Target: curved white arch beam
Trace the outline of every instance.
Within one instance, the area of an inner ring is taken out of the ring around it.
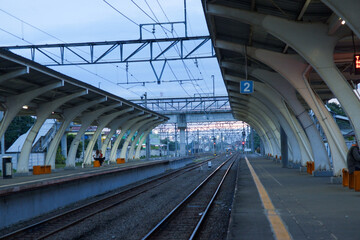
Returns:
[[[257,122],[254,122],[246,116],[238,113],[236,116],[240,117],[239,118],[243,119],[253,127],[259,136],[263,144],[265,154],[270,153],[272,153],[272,149],[269,141],[267,137],[264,133],[264,130],[259,126]]]
[[[248,74],[258,79],[267,84],[279,92],[286,102],[291,108],[302,127],[306,133],[307,138],[311,146],[311,150],[316,149],[316,151],[312,151],[313,156],[315,161],[315,169],[323,169],[330,170],[330,161],[322,139],[314,123],[305,109],[299,101],[296,96],[296,91],[294,87],[285,79],[278,73],[262,69],[257,69],[248,67]],[[240,66],[237,64],[229,62],[221,62],[221,66],[227,68],[234,70],[238,69]],[[244,79],[230,75],[225,74],[224,79],[235,82],[239,82]]]
[[[120,153],[120,158],[125,158],[127,162],[128,160],[128,159],[126,155],[128,146],[130,142],[135,134],[139,129],[142,126],[148,123],[157,119],[159,118],[157,117],[152,117],[139,121],[131,127],[130,134],[127,136],[125,141],[122,147],[122,149]]]
[[[334,35],[330,36],[328,33],[328,26],[321,23],[305,23],[292,21],[277,17],[239,9],[235,9],[215,4],[209,3],[207,6],[208,13],[246,23],[263,28],[272,35],[280,39],[299,53],[317,72],[337,98],[343,107],[352,124],[358,142],[360,145],[360,102],[345,78],[334,63],[333,56],[334,48],[339,39],[341,38],[340,34],[345,32],[339,31],[339,36]],[[336,175],[340,174],[337,167]],[[342,165],[346,167],[344,163]]]
[[[18,161],[17,172],[23,173],[27,173],[29,170],[29,159],[32,147],[33,142],[41,127],[45,121],[51,114],[54,111],[66,102],[78,97],[88,94],[88,90],[84,90],[79,92],[68,95],[57,99],[50,102],[44,103],[38,106],[36,110],[37,118],[35,123],[30,130],[23,145]]]
[[[292,157],[293,161],[297,163],[302,161],[307,158],[302,155],[307,155],[302,152],[304,151],[301,147],[293,130],[290,125],[282,114],[277,108],[275,104],[267,97],[262,94],[258,92],[254,92],[251,96],[248,106],[252,109],[258,109],[262,112],[274,122],[278,122],[284,129],[289,137],[288,139],[289,143],[289,152]]]
[[[324,105],[321,100],[311,88],[304,74],[304,72],[308,66],[299,56],[279,53],[262,49],[247,47],[247,55],[268,65],[284,77],[299,93],[307,103],[308,105],[313,111],[327,138],[331,152],[333,161],[333,170],[335,176],[340,175],[343,168],[347,168],[346,161],[346,155],[348,150],[343,137],[338,126],[335,122],[333,118]],[[231,43],[224,41],[216,41],[220,48],[232,49],[234,51],[245,53],[243,45]]]
[[[277,155],[276,146],[276,144],[273,137],[269,135],[269,132],[272,132],[267,128],[269,128],[266,124],[264,125],[261,120],[261,116],[256,116],[251,113],[249,113],[248,109],[246,109],[239,107],[235,107],[233,111],[234,111],[234,115],[238,117],[239,118],[247,120],[247,122],[251,122],[259,131],[258,133],[260,137],[262,137],[263,142],[265,146],[265,152],[270,154],[274,156]],[[267,145],[267,150],[266,148]]]
[[[144,142],[146,139],[148,135],[152,130],[154,128],[158,125],[159,125],[164,122],[166,121],[163,120],[155,124],[144,132],[144,134],[142,134],[141,138],[135,152],[134,159],[140,159],[140,155],[141,147]]]
[[[268,101],[263,101],[263,105],[267,105],[271,102],[274,107],[268,106],[271,111],[276,112],[275,115],[279,117],[279,120],[283,128],[289,136],[288,140],[290,143],[294,140],[297,142],[301,152],[300,159],[294,159],[295,163],[296,162],[300,161],[304,167],[307,161],[314,161],[312,154],[312,150],[309,142],[305,133],[299,123],[297,119],[295,119],[293,115],[289,112],[285,104],[283,99],[279,96],[277,92],[262,83],[255,83],[255,87],[260,94],[266,97],[263,99],[268,99]],[[297,145],[293,142],[291,145],[295,151],[294,146]]]
[[[358,0],[341,0],[343,1],[335,0],[320,0],[337,14],[340,17],[346,21],[346,25],[348,25],[360,39],[360,14],[359,16],[360,9],[360,5]]]
[[[124,124],[129,120],[139,115],[139,112],[135,113],[134,113],[124,116],[122,116],[113,120],[112,121],[109,125],[110,129],[110,131],[107,136],[102,145],[101,150],[104,154],[105,158],[106,150],[106,149],[112,137],[120,127]],[[134,108],[131,109],[134,110]],[[111,162],[110,159],[109,161]]]
[[[150,114],[143,114],[145,115],[138,116],[126,122],[124,126],[121,126],[121,131],[119,135],[117,137],[112,147],[110,154],[110,161],[116,161],[117,150],[121,141],[121,140],[127,131],[135,124],[139,121],[140,121],[151,116]]]
[[[135,159],[134,151],[136,146],[136,144],[139,140],[140,138],[144,133],[145,132],[150,129],[152,130],[156,124],[157,124],[163,120],[154,120],[142,126],[141,127],[137,132],[136,136],[132,142],[128,153],[128,158],[131,159]]]
[[[64,82],[63,81],[59,81],[59,82],[51,84],[38,88],[19,94],[6,97],[4,105],[5,109],[4,115],[1,121],[0,126],[0,138],[2,137],[11,123],[12,121],[24,105],[28,104],[31,100],[42,94],[52,90],[53,89],[58,88],[64,86]]]
[[[301,161],[301,165],[305,165],[307,161],[314,161],[311,148],[309,142],[305,133],[297,120],[290,113],[285,105],[283,100],[280,96],[279,93],[263,83],[255,82],[255,92],[251,96],[258,98],[261,102],[259,105],[263,104],[267,106],[267,108],[277,116],[278,120],[286,132],[289,137],[288,140],[292,147],[294,159],[293,159],[296,163]],[[238,86],[233,90],[238,89]],[[269,104],[271,101],[271,107]]]
[[[91,112],[83,114],[80,118],[81,124],[81,126],[75,137],[70,145],[70,148],[68,153],[68,157],[66,160],[66,166],[69,167],[75,167],[75,162],[76,154],[81,138],[85,133],[89,126],[99,117],[103,114],[113,109],[122,105],[122,103],[117,103],[119,104],[115,104],[105,107],[101,108]]]
[[[263,111],[260,110],[260,107],[251,107],[250,101],[249,99],[248,106],[245,106],[239,105],[235,103],[232,104],[232,109],[237,110],[241,109],[242,110],[246,111],[247,110],[249,114],[253,114],[254,117],[258,119],[258,123],[259,121],[263,127],[264,125],[265,132],[272,143],[273,149],[275,155],[281,155],[280,144],[280,138],[279,125],[278,121],[271,119],[272,115],[268,115]],[[244,99],[245,96],[237,93],[231,92],[229,92],[229,94],[238,99]]]
[[[93,149],[97,140],[100,135],[102,131],[110,122],[123,114],[124,114],[133,110],[132,106],[131,108],[130,106],[129,108],[113,113],[103,116],[98,119],[98,124],[97,128],[87,146],[86,150],[84,154],[84,164],[91,164],[93,152]]]
[[[95,100],[76,106],[72,108],[66,109],[63,112],[64,120],[55,135],[48,148],[48,150],[46,156],[45,163],[46,165],[50,165],[54,170],[55,166],[55,162],[56,152],[60,143],[61,139],[63,136],[66,130],[74,119],[74,118],[80,114],[88,108],[96,104],[106,101],[106,98],[101,98],[96,100]]]
[[[252,113],[248,106],[239,105],[235,103],[232,104],[232,109],[236,115],[239,112],[244,114],[250,117],[253,122],[255,122],[256,121],[261,128],[262,132],[266,139],[269,144],[269,153],[275,156],[279,154],[280,153],[280,149],[279,144],[277,140],[277,138],[273,131],[273,128],[267,123],[266,123],[261,113],[260,115],[257,113]],[[270,124],[274,125],[275,124],[271,123]]]

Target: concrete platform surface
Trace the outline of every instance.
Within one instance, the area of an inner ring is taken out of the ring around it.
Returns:
[[[360,239],[360,193],[344,187],[340,184],[332,184],[329,177],[314,177],[310,175],[300,174],[299,169],[290,169],[284,168],[270,160],[253,155],[247,155],[250,163],[254,169],[271,200],[276,212],[281,218],[283,224],[292,238],[297,240],[308,239],[324,239],[329,240],[344,239],[353,240]],[[242,157],[240,166],[237,187],[237,192],[234,200],[229,229],[228,239],[276,239],[255,185],[246,163]]]
[[[77,202],[107,193],[114,190],[164,173],[170,170],[174,170],[195,162],[193,157],[145,161],[133,161],[123,164],[105,165],[101,167],[93,168],[95,167],[58,170],[50,174],[32,175],[16,175],[11,179],[0,179],[0,229],[16,224],[21,221],[25,221],[30,219]]]
[[[158,164],[163,162],[167,162],[169,160],[156,160],[148,161],[142,160],[133,161],[127,162],[123,164],[103,164],[103,166],[94,168],[89,166],[84,168],[80,167],[66,169],[59,169],[53,170],[51,174],[33,175],[31,171],[27,174],[14,174],[12,178],[6,179],[0,178],[0,196],[3,195],[23,190],[27,190],[49,185],[62,183],[68,181],[72,181],[78,179],[101,175],[118,171],[131,168],[135,168],[154,164]]]

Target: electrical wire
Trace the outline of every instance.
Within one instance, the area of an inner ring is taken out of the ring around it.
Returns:
[[[0,9],[0,11],[23,23],[39,31],[44,34],[61,42],[67,44],[67,42],[33,25],[25,21],[6,11],[2,9]],[[126,69],[120,66],[115,64],[110,64],[113,66],[117,68],[119,68],[125,71],[127,70]],[[142,83],[129,71],[126,72],[129,72],[130,76],[140,83]],[[77,49],[79,51],[84,53],[90,56],[90,53],[78,48],[74,48]],[[3,31],[17,38],[19,38],[19,37],[3,29],[0,29]],[[33,45],[34,44],[28,41],[26,41],[22,36],[21,40],[29,44]],[[151,90],[144,86],[148,91],[155,95]],[[104,0],[103,1],[105,2],[112,7],[111,4],[110,4]],[[82,69],[86,71],[90,71],[89,70],[79,67]],[[126,16],[125,17],[131,21],[132,21],[131,19]],[[134,23],[139,26],[136,22],[133,21]],[[67,62],[71,63],[70,61],[66,60]],[[54,55],[57,57],[60,57],[56,55]],[[100,76],[96,74],[97,76],[102,77]]]
[[[160,8],[168,22],[170,22],[170,20],[164,10],[162,6],[158,0],[156,0]],[[206,83],[206,81],[204,81],[205,85],[209,92],[210,92],[210,90]],[[178,46],[175,46],[175,50],[176,48],[178,55],[179,53],[179,51]],[[184,67],[187,68],[186,64],[185,64],[184,60],[182,60]],[[204,94],[206,92],[197,84]],[[175,29],[174,31],[177,37],[179,37],[179,36]],[[202,74],[199,68],[200,75],[202,76],[203,80],[204,79]],[[186,47],[184,46],[183,46],[186,51],[187,51]],[[174,33],[172,33],[173,38],[174,37]],[[194,63],[195,65],[195,61],[194,59]],[[146,3],[146,0],[145,1]],[[194,87],[195,89],[195,86]]]
[[[130,1],[137,7],[147,16],[152,20],[157,23],[159,23],[159,22],[156,16],[152,10],[151,11],[154,15],[156,19],[156,20],[154,19],[148,14],[138,5],[132,0]],[[178,79],[175,73],[171,67],[168,61],[167,64],[169,67],[171,71],[175,78],[175,79],[179,80]],[[178,82],[180,86],[188,96],[191,96],[185,89],[180,82]],[[163,30],[166,36],[167,36],[167,34],[164,27],[160,25],[160,26]],[[157,41],[157,44],[161,51],[162,51],[162,49],[159,43]],[[155,38],[156,40],[156,37],[154,33],[152,33]],[[152,8],[147,4],[150,9]]]
[[[191,80],[195,78],[192,74],[190,69],[187,66],[184,60],[183,59],[181,60],[184,67],[189,78],[190,79],[193,86],[196,91],[199,95],[201,95],[197,88],[195,87],[197,86],[201,89],[203,93],[205,93],[203,89],[197,84],[193,84],[195,83]],[[147,5],[157,21],[158,23],[159,21],[151,7],[147,2],[147,0],[144,0]],[[180,50],[179,52],[178,46],[175,46],[175,49],[180,56]],[[166,36],[168,37],[167,33],[163,30]],[[162,50],[160,46],[158,47]],[[155,33],[154,36],[156,39]],[[168,21],[170,22],[169,18]],[[174,36],[173,32],[172,35]]]
[[[131,22],[138,26],[140,26],[140,25],[128,17],[112,5],[108,2],[105,0],[102,1],[104,2],[113,9],[121,15],[127,19]]]
[[[117,84],[110,80],[87,69],[77,65],[74,66],[78,68],[79,68],[85,71],[102,79],[119,87],[129,91],[130,92],[136,95],[140,96],[142,96],[137,93],[133,91],[127,89],[117,85]],[[34,44],[30,42],[8,31],[0,27],[0,30],[8,34],[29,44],[33,45]],[[58,58],[60,58],[59,56],[53,53],[46,50],[43,50],[47,53]],[[72,63],[71,62],[65,59],[68,63]]]
[[[146,4],[149,8],[153,15],[154,15],[155,19],[152,17],[143,9],[133,0],[130,1],[148,17],[153,21],[156,23],[158,23],[164,32],[166,36],[168,36],[166,32],[167,31],[173,33],[166,28],[160,24],[159,20],[154,12],[151,7],[146,0],[145,1]],[[119,13],[124,16],[124,14],[112,5],[104,0],[103,1],[105,2],[111,7]],[[167,61],[168,66],[172,69],[170,69],[176,80],[177,79],[178,79],[175,73],[168,62]],[[190,95],[184,88],[180,82],[179,83],[179,84],[186,94],[190,96]],[[193,82],[194,81],[191,81],[194,87],[194,89],[198,92],[199,96],[200,94],[195,85]],[[140,26],[139,24],[129,18],[127,18],[137,25]],[[187,67],[183,59],[182,61],[185,68],[186,69]],[[162,49],[159,43],[157,43],[157,44],[161,51],[162,51]],[[201,86],[197,85],[203,92],[204,93],[205,93]],[[179,55],[179,51],[180,52],[177,46],[175,46]],[[187,70],[187,73],[190,79],[191,79],[191,77]],[[154,33],[152,32],[155,38],[156,40],[156,37]]]

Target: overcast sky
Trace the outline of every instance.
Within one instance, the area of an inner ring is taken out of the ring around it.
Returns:
[[[16,45],[82,42],[121,40],[132,40],[139,39],[139,27],[135,24],[152,23],[155,16],[161,22],[184,20],[184,0],[107,0],[117,11],[111,7],[103,0],[64,0],[60,1],[38,0],[0,0],[0,46]],[[165,68],[162,80],[187,79],[203,79],[195,81],[179,83],[145,84],[136,84],[126,85],[127,77],[129,82],[155,81],[156,79],[149,63],[129,63],[127,76],[125,64],[89,65],[52,67],[56,70],[127,99],[136,99],[146,92],[149,98],[170,97],[187,97],[201,94],[212,93],[213,88],[211,75],[215,76],[216,95],[227,95],[217,62],[214,58],[195,61],[191,60],[181,61],[171,61]],[[188,36],[199,36],[208,35],[208,32],[200,0],[187,0]],[[184,26],[176,26],[174,34],[184,37]],[[167,37],[161,29],[157,28],[155,32],[155,38]],[[211,52],[210,44],[204,45],[203,52]],[[152,34],[145,32],[143,38],[154,38]],[[29,58],[29,52],[17,52]],[[160,63],[156,63],[157,69],[161,70]],[[149,16],[142,12],[139,7],[143,9]],[[174,52],[168,52],[169,56],[174,55]],[[126,15],[128,19],[119,13]]]

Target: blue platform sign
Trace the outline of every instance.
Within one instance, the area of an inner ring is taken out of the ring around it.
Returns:
[[[240,93],[245,94],[250,94],[254,92],[254,85],[253,81],[248,80],[246,81],[240,81]]]

